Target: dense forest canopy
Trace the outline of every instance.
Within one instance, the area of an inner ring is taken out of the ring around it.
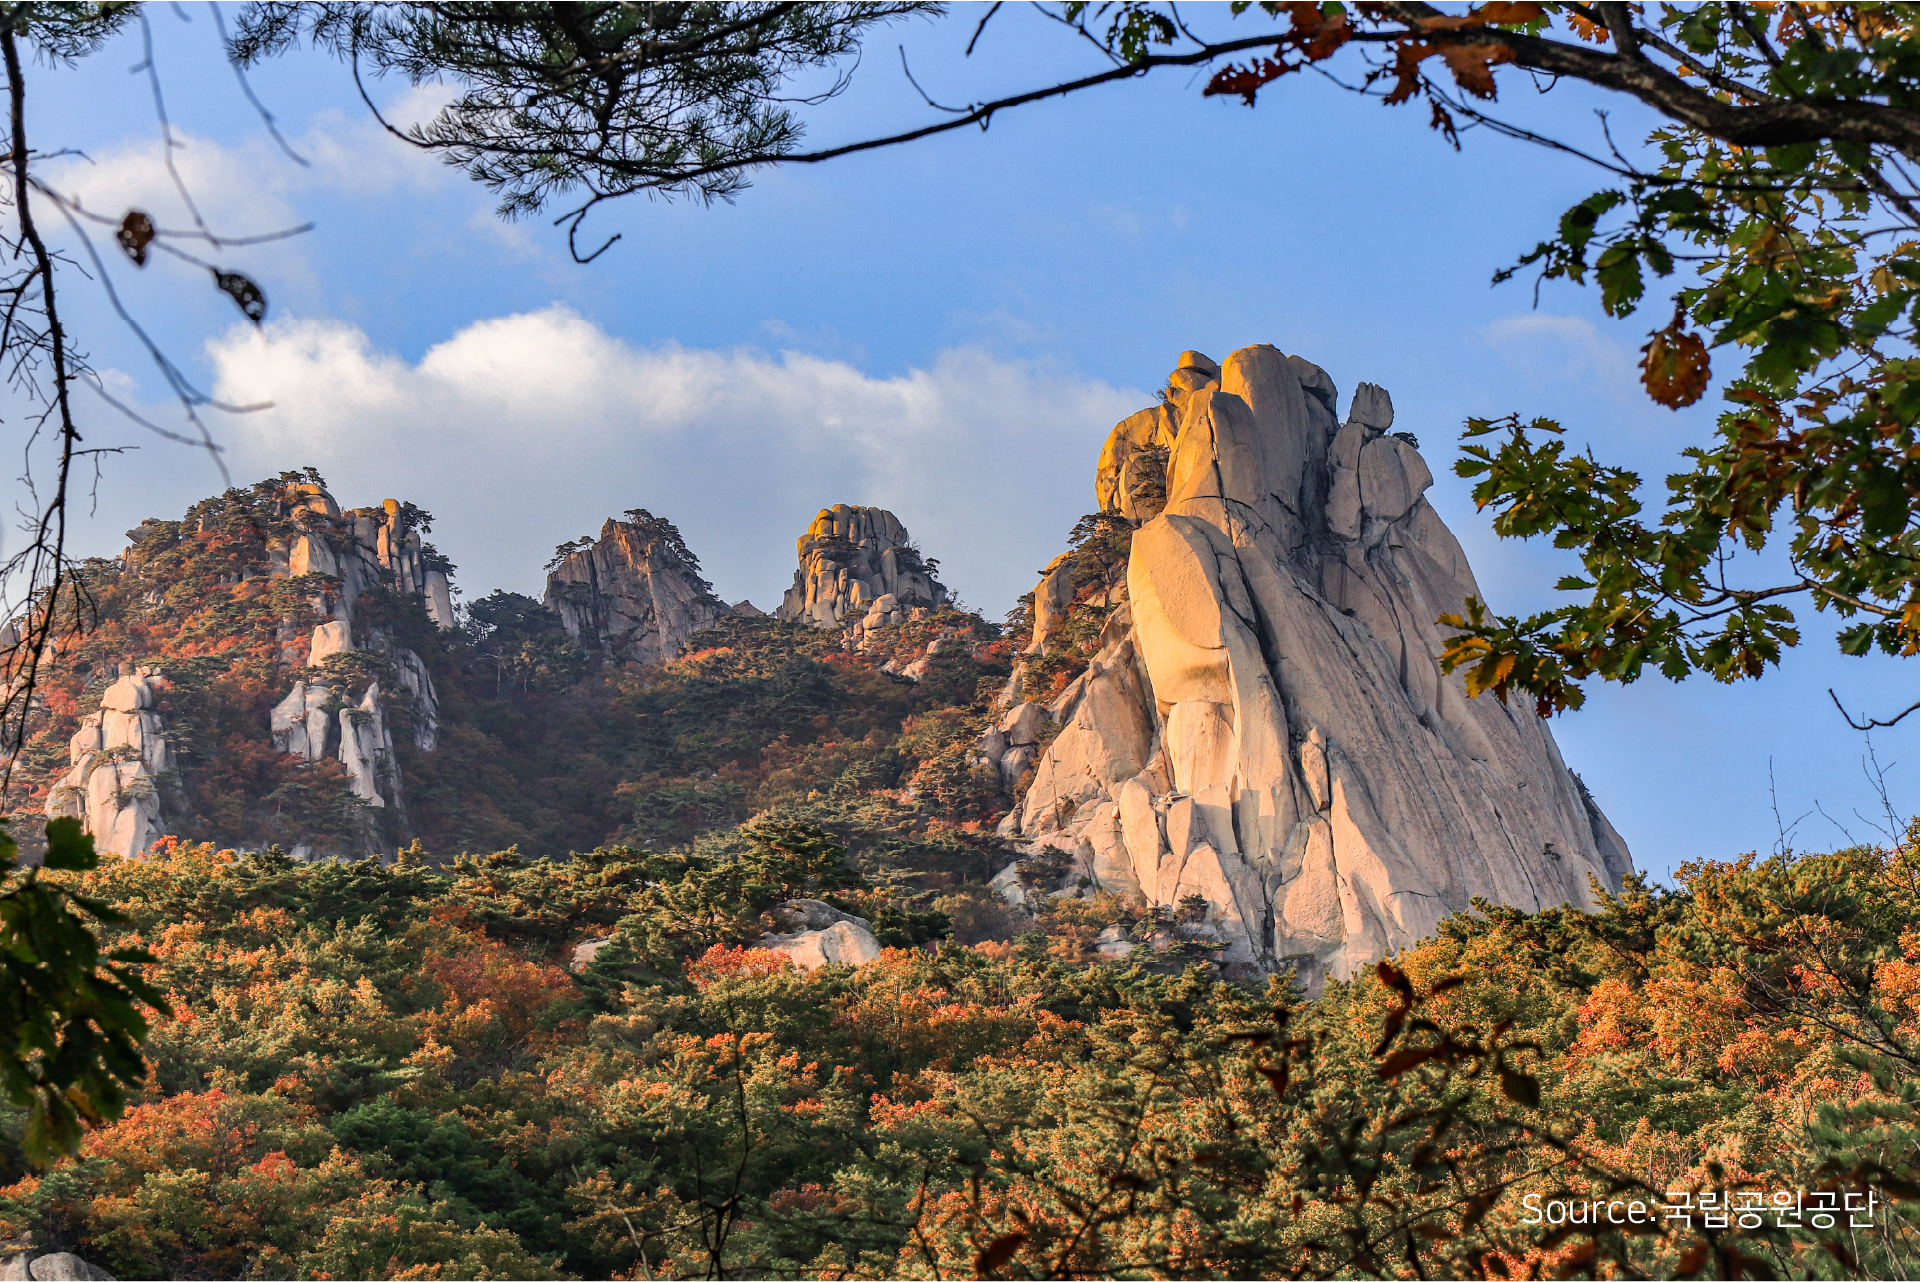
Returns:
[[[436,869],[417,860],[306,865],[184,841],[62,879],[125,916],[108,937],[153,952],[153,977],[175,1012],[147,1042],[152,1084],[73,1158],[43,1172],[24,1165],[15,1128],[0,1152],[0,1229],[80,1252],[122,1277],[1755,1276],[1904,1277],[1915,1262],[1916,844],[1689,866],[1672,892],[1636,880],[1600,912],[1483,910],[1451,921],[1434,941],[1305,1003],[1282,979],[1263,990],[1218,982],[1206,964],[1104,962],[1093,945],[1119,906],[1064,899],[1004,941],[962,945],[937,920],[905,920],[878,962],[806,972],[744,944],[763,928],[757,909],[796,892],[871,911],[881,889],[816,828],[761,822],[680,853],[611,846],[558,862],[492,854]],[[1655,1223],[1596,1227],[1587,1207],[1639,1205]],[[584,969],[569,969],[576,944],[608,937]]]

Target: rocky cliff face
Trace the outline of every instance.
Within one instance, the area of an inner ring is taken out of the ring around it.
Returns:
[[[435,749],[440,713],[432,679],[418,653],[393,639],[390,594],[418,598],[429,619],[445,630],[454,627],[447,563],[421,541],[428,515],[391,498],[379,506],[344,511],[318,482],[284,479],[235,494],[238,506],[202,505],[202,515],[185,523],[149,521],[133,531],[116,573],[145,606],[160,609],[175,589],[190,596],[232,596],[233,634],[211,635],[201,626],[185,639],[144,621],[137,632],[147,649],[203,666],[208,648],[238,655],[260,635],[269,672],[291,673],[290,687],[260,729],[279,750],[308,762],[339,761],[353,794],[374,808],[405,810],[393,736],[396,727],[424,752]],[[82,715],[68,746],[69,767],[47,792],[46,813],[79,817],[100,848],[128,857],[145,851],[166,829],[165,810],[177,763],[155,696],[171,689],[168,658],[109,664],[97,709]],[[147,563],[150,557],[177,554],[183,540],[205,539],[221,544],[227,567],[218,580],[175,584]],[[263,608],[272,610],[262,626],[247,621]],[[370,851],[378,846],[370,832],[359,845]]]
[[[381,506],[342,511],[323,487],[310,483],[290,486],[287,498],[303,531],[288,545],[284,567],[276,554],[273,573],[294,578],[319,575],[314,607],[334,617],[313,627],[306,641],[305,665],[286,696],[271,712],[270,729],[279,750],[313,761],[335,758],[348,770],[354,793],[373,807],[405,809],[389,714],[398,701],[417,747],[432,752],[439,733],[438,699],[424,663],[414,651],[393,644],[387,628],[355,620],[356,605],[369,590],[383,585],[422,598],[430,618],[443,629],[455,626],[446,570],[425,565],[416,510],[389,498]],[[380,674],[388,677],[390,698],[383,699]],[[289,652],[298,660],[298,643]]]
[[[1059,563],[1036,590],[1036,652],[1057,620],[1076,608],[1108,609],[1098,653],[1066,690],[1044,703],[1015,704],[981,742],[982,753],[1023,774],[1049,727],[1059,731],[1038,757],[1022,806],[1002,825],[1031,855],[1065,869],[1060,893],[1114,891],[1201,919],[1229,962],[1339,976],[1418,940],[1476,896],[1528,908],[1590,901],[1589,877],[1615,891],[1632,864],[1624,845],[1561,758],[1546,725],[1525,707],[1466,697],[1460,677],[1439,674],[1442,634],[1433,621],[1479,591],[1460,547],[1423,495],[1432,478],[1411,437],[1392,433],[1393,405],[1385,390],[1362,383],[1339,419],[1332,379],[1302,358],[1255,345],[1219,363],[1185,352],[1159,404],[1118,424],[1098,460],[1095,494],[1102,507],[1136,527],[1112,591],[1092,574],[1096,595],[1075,600],[1061,589]],[[1019,895],[1012,868],[1000,881]]]
[[[142,668],[114,680],[102,694],[99,709],[85,717],[70,742],[70,769],[51,787],[46,808],[48,818],[67,816],[80,820],[100,850],[128,857],[147,849],[160,832],[160,783],[171,762],[160,716],[154,712],[153,668]]]
[[[797,543],[800,567],[776,614],[785,621],[805,620],[823,628],[841,627],[873,617],[876,627],[898,621],[909,609],[935,607],[947,601],[948,593],[911,543],[906,529],[892,513],[881,509],[841,504],[821,511]]]
[[[712,593],[711,585],[700,576],[698,562],[671,522],[637,508],[626,513],[627,520],[607,519],[598,539],[563,548],[548,574],[544,603],[559,615],[570,636],[590,647],[603,649],[618,657],[655,665],[676,657],[687,637],[731,611],[754,612],[746,601],[731,609]]]

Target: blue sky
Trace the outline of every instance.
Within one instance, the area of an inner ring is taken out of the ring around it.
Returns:
[[[999,616],[1090,506],[1094,456],[1112,422],[1148,402],[1178,353],[1270,342],[1326,367],[1345,397],[1358,380],[1384,384],[1438,477],[1430,497],[1460,537],[1497,609],[1545,606],[1564,563],[1551,549],[1495,541],[1448,465],[1468,414],[1549,414],[1604,457],[1658,475],[1678,449],[1707,436],[1713,403],[1676,414],[1649,404],[1635,384],[1636,349],[1663,315],[1609,321],[1584,290],[1488,282],[1602,178],[1578,160],[1471,133],[1458,154],[1427,129],[1420,108],[1392,110],[1305,78],[1273,87],[1257,109],[1199,97],[1200,77],[1177,72],[1003,115],[992,126],[817,166],[764,173],[732,206],[631,200],[592,224],[623,239],[593,266],[575,266],[545,220],[501,224],[484,189],[379,133],[340,65],[302,53],[266,65],[253,82],[310,168],[279,154],[221,62],[205,6],[147,7],[183,172],[211,225],[230,234],[315,222],[298,240],[220,255],[261,281],[273,310],[255,335],[199,272],[172,264],[113,273],[130,305],[181,366],[228,398],[274,401],[272,411],[211,420],[237,482],[312,463],[348,505],[402,497],[428,507],[469,598],[499,587],[537,594],[549,549],[636,505],[677,521],[723,595],[771,607],[793,574],[793,541],[819,506],[849,501],[893,508],[969,604]],[[1645,867],[1664,875],[1681,861],[1774,847],[1778,809],[1807,849],[1870,835],[1881,804],[1863,776],[1863,742],[1832,709],[1829,686],[1858,714],[1886,715],[1914,698],[1915,664],[1837,656],[1826,616],[1807,615],[1805,645],[1761,683],[1601,686],[1553,732]],[[848,93],[808,115],[812,141],[831,142],[925,119],[896,52],[937,99],[963,102],[1088,66],[1086,51],[1012,6],[963,60],[978,8],[962,5],[952,19],[904,24],[871,40]],[[84,151],[48,171],[102,214],[139,205],[171,225],[184,216],[165,179],[137,30],[75,69],[41,70],[31,89],[36,146]],[[148,437],[83,396],[89,444],[139,446],[106,461],[82,548],[110,555],[141,517],[172,515],[221,484],[207,456]],[[103,378],[163,414],[162,384],[92,286],[70,281],[67,305]],[[1649,121],[1629,105],[1564,85],[1543,96],[1517,79],[1504,89],[1510,111],[1537,129],[1596,144],[1601,107],[1619,138],[1639,138]],[[1915,735],[1908,725],[1874,741],[1898,813],[1916,809]],[[402,119],[431,112],[437,91],[384,83],[374,97]]]

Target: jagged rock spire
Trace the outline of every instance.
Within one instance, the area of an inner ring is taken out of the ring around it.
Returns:
[[[795,580],[775,614],[783,620],[804,620],[821,627],[838,627],[865,618],[879,603],[883,614],[937,606],[948,600],[948,590],[934,577],[934,566],[923,560],[900,521],[889,510],[841,504],[821,511],[796,543],[800,563]]]
[[[85,717],[69,742],[70,770],[51,786],[46,809],[49,818],[67,816],[79,819],[100,850],[128,858],[145,851],[162,832],[158,781],[172,764],[149,680],[156,673],[150,668],[128,671],[104,689],[99,709]]]
[[[1273,970],[1292,963],[1310,982],[1343,975],[1420,939],[1477,896],[1530,909],[1591,900],[1589,877],[1615,891],[1632,865],[1624,844],[1560,756],[1547,726],[1527,706],[1466,697],[1461,677],[1439,673],[1443,634],[1434,621],[1480,592],[1461,548],[1424,496],[1432,478],[1411,437],[1395,433],[1387,392],[1363,383],[1340,422],[1332,379],[1311,363],[1264,345],[1241,349],[1219,364],[1186,352],[1159,404],[1118,424],[1101,454],[1095,487],[1103,507],[1137,524],[1126,560],[1126,600],[1107,618],[1100,652],[1070,688],[1038,710],[1064,727],[1040,759],[1023,804],[1003,830],[1070,857],[1069,879],[1170,907],[1199,895],[1227,960]],[[1009,710],[1010,723],[1035,711],[1026,704]]]
[[[184,539],[221,536],[222,523],[237,519],[246,531],[239,564],[213,581],[185,585],[202,596],[238,592],[257,602],[274,598],[241,586],[251,579],[294,579],[311,609],[294,609],[277,620],[278,660],[291,671],[291,689],[273,708],[264,727],[280,750],[308,761],[336,759],[345,767],[352,791],[371,806],[387,810],[399,832],[407,828],[393,727],[401,728],[421,751],[433,751],[438,737],[438,705],[433,683],[421,656],[398,642],[383,615],[355,618],[368,593],[396,592],[415,596],[441,629],[455,626],[448,575],[451,565],[421,539],[432,518],[418,507],[390,499],[377,506],[343,511],[309,468],[197,506],[187,522],[146,521],[131,532],[121,562],[135,583]],[[69,743],[69,768],[49,789],[47,813],[79,817],[100,848],[128,856],[144,852],[166,829],[164,810],[179,796],[171,776],[176,766],[155,694],[168,692],[167,659],[109,664],[97,709],[84,716]],[[152,606],[165,585],[149,579],[144,600]],[[385,844],[370,826],[363,850]]]
[[[635,508],[623,520],[608,518],[598,538],[562,546],[549,568],[544,603],[558,614],[569,634],[586,645],[645,663],[663,663],[677,656],[688,637],[733,610],[713,594],[711,585],[700,575],[698,561],[672,522]]]

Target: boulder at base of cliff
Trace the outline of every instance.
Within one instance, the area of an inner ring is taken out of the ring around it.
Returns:
[[[811,970],[830,964],[859,966],[878,959],[881,949],[866,920],[842,912],[819,900],[799,899],[785,902],[772,910],[772,915],[789,929],[786,933],[770,933],[755,941],[750,947],[780,952],[802,969]]]

